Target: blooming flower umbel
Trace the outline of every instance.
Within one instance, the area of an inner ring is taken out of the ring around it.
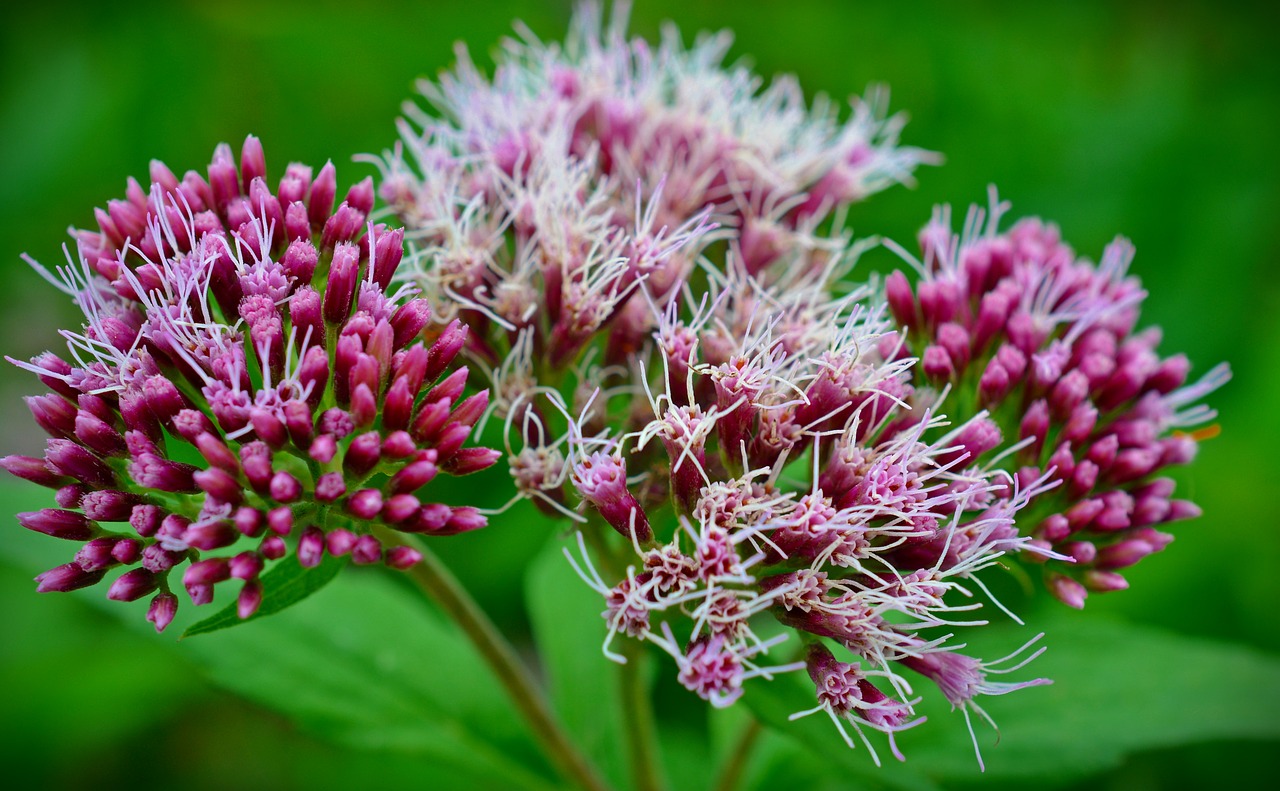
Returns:
[[[466,474],[496,462],[497,451],[464,445],[487,404],[485,392],[463,399],[467,368],[454,366],[468,329],[456,320],[424,339],[431,309],[410,287],[390,287],[403,255],[403,232],[367,221],[375,198],[371,179],[355,184],[335,210],[337,180],[331,162],[319,171],[291,163],[272,191],[260,142],[249,136],[238,163],[227,145],[217,147],[206,178],[189,171],[181,180],[160,162],[152,162],[150,191],[130,179],[126,197],[97,212],[98,231],[73,231],[77,252],[49,278],[72,298],[86,316],[82,329],[64,332],[71,361],[49,353],[19,364],[53,391],[27,400],[36,421],[50,436],[44,457],[7,456],[0,464],[19,477],[56,489],[57,507],[18,515],[31,530],[82,544],[72,560],[37,577],[39,591],[65,591],[93,585],[119,567],[107,597],[127,602],[154,594],[147,617],[162,631],[175,616],[177,579],[195,604],[209,603],[218,584],[238,579],[238,615],[248,618],[262,603],[262,571],[291,552],[303,567],[318,566],[325,554],[406,569],[421,557],[404,545],[386,550],[370,530],[377,524],[412,533],[447,535],[482,527],[486,519],[473,508],[448,506],[421,499],[421,489],[439,473]]]
[[[1201,513],[1193,502],[1173,498],[1174,480],[1159,475],[1164,468],[1192,461],[1199,441],[1215,431],[1186,431],[1213,419],[1215,412],[1197,402],[1227,381],[1231,372],[1224,362],[1188,385],[1190,364],[1183,354],[1162,358],[1155,352],[1161,336],[1157,327],[1135,332],[1144,291],[1128,271],[1134,247],[1122,237],[1109,244],[1098,264],[1078,258],[1053,225],[1025,218],[1003,233],[997,226],[1008,207],[992,198],[990,215],[974,207],[960,236],[952,233],[948,209],[940,209],[919,235],[923,261],[905,255],[917,268],[921,280],[914,290],[903,272],[896,271],[886,280],[886,296],[905,337],[885,340],[889,354],[917,356],[915,405],[949,412],[971,406],[991,412],[989,451],[1004,457],[999,465],[1025,482],[1045,476],[1060,484],[1034,498],[1023,518],[1033,560],[1045,561],[1047,587],[1064,603],[1081,608],[1088,593],[1120,590],[1129,585],[1119,571],[1164,548],[1174,537],[1157,528]]]

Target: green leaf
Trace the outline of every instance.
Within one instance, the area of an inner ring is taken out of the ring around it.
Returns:
[[[211,639],[183,644],[205,668],[214,682],[291,718],[319,736],[356,748],[387,750],[419,756],[478,787],[506,787],[546,791],[553,787],[548,770],[524,724],[514,717],[498,683],[467,641],[427,606],[414,590],[390,578],[385,571],[352,568],[316,595],[266,621],[255,621]]]
[[[329,583],[346,564],[346,558],[336,558],[327,554],[319,565],[305,569],[293,558],[286,558],[260,577],[263,588],[263,599],[257,611],[249,619],[241,619],[238,614],[236,602],[232,602],[217,613],[193,625],[182,634],[183,638],[204,634],[244,624],[278,612],[308,597]]]
[[[1000,727],[999,747],[988,727],[978,731],[989,778],[1021,779],[1039,776],[1081,776],[1116,767],[1127,754],[1143,750],[1224,739],[1280,739],[1280,659],[1250,649],[1128,624],[1114,619],[1048,609],[1027,622],[1046,633],[1047,652],[1014,678],[1049,677],[1054,685],[1023,690],[981,702]],[[938,777],[979,779],[967,733],[958,714],[950,714],[934,703],[935,716],[917,731],[933,740],[917,747],[905,745],[909,760],[921,759]],[[998,657],[1001,649],[1022,644],[1030,627],[992,629],[992,636],[1000,649],[974,655]]]
[[[552,704],[568,731],[596,763],[608,781],[617,786],[624,786],[627,775],[617,667],[603,656],[601,648],[607,632],[601,598],[576,575],[561,550],[567,541],[556,536],[531,563],[526,580],[526,596],[536,644],[546,670]]]

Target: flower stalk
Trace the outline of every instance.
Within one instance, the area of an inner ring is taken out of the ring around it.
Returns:
[[[567,734],[551,709],[533,676],[517,656],[514,649],[449,569],[424,543],[381,526],[374,531],[386,545],[411,547],[422,555],[422,560],[406,572],[423,593],[436,602],[475,647],[498,679],[548,757],[562,776],[586,791],[610,791],[596,769]]]

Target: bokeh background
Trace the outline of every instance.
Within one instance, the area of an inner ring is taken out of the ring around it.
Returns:
[[[910,114],[903,140],[945,154],[944,166],[921,169],[916,189],[891,189],[851,213],[853,231],[910,242],[935,203],[985,202],[988,183],[1014,204],[1013,216],[1033,214],[1057,221],[1079,252],[1096,256],[1117,232],[1136,243],[1135,271],[1150,290],[1144,322],[1164,327],[1164,351],[1186,351],[1199,372],[1225,358],[1236,378],[1210,400],[1220,411],[1221,436],[1203,444],[1200,459],[1179,481],[1204,508],[1205,517],[1182,527],[1173,548],[1133,570],[1131,591],[1091,600],[1085,617],[1112,615],[1205,641],[1230,641],[1273,656],[1280,652],[1280,531],[1274,503],[1280,421],[1280,232],[1280,59],[1274,14],[1263,4],[1216,7],[1163,2],[1040,4],[997,2],[973,4],[871,2],[639,0],[631,29],[652,39],[670,17],[685,33],[731,26],[736,32],[735,56],[748,56],[759,73],[795,72],[808,93],[853,94],[876,82],[892,87],[892,107]],[[569,2],[386,3],[170,0],[162,3],[8,3],[0,14],[0,346],[20,358],[58,345],[53,330],[73,317],[68,305],[19,259],[24,252],[46,263],[60,262],[67,225],[90,226],[93,208],[122,193],[126,175],[145,176],[148,159],[161,158],[178,171],[205,166],[215,143],[260,135],[272,174],[289,161],[336,162],[344,185],[374,171],[349,157],[383,150],[395,141],[394,120],[417,79],[450,65],[454,41],[466,42],[482,62],[517,17],[545,39],[561,38],[570,12]],[[79,596],[35,596],[31,581],[41,549],[6,515],[42,505],[41,496],[3,481],[0,486],[0,732],[0,760],[6,775],[34,788],[324,788],[401,786],[427,776],[419,763],[335,748],[210,682],[174,641],[127,629]],[[1088,788],[1190,788],[1263,777],[1277,768],[1277,742],[1213,741],[1133,754],[1103,777],[1061,779]],[[520,640],[528,628],[521,610],[520,564],[548,537],[545,526],[500,524],[448,547],[454,563],[508,632]],[[0,448],[7,453],[36,453],[43,445],[19,397],[35,388],[27,375],[11,368],[0,376]],[[1197,688],[1167,689],[1194,706]]]

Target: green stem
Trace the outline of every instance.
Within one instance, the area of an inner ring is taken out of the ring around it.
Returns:
[[[643,643],[628,640],[623,652],[628,662],[618,666],[618,676],[621,689],[625,742],[633,785],[636,791],[661,791],[665,786],[660,771],[661,764],[656,736],[656,730],[650,696],[645,681],[645,661],[648,657]]]
[[[457,579],[434,553],[421,542],[385,528],[376,527],[375,532],[384,544],[410,546],[422,554],[423,560],[406,572],[420,589],[438,604],[461,629],[478,651],[503,686],[546,753],[562,776],[587,791],[608,791],[608,787],[588,760],[577,748],[556,718],[527,668],[521,663],[512,647]]]
[[[713,787],[713,791],[734,791],[741,780],[750,757],[751,751],[763,730],[758,720],[752,717],[739,735],[725,763],[721,769],[718,779]]]

